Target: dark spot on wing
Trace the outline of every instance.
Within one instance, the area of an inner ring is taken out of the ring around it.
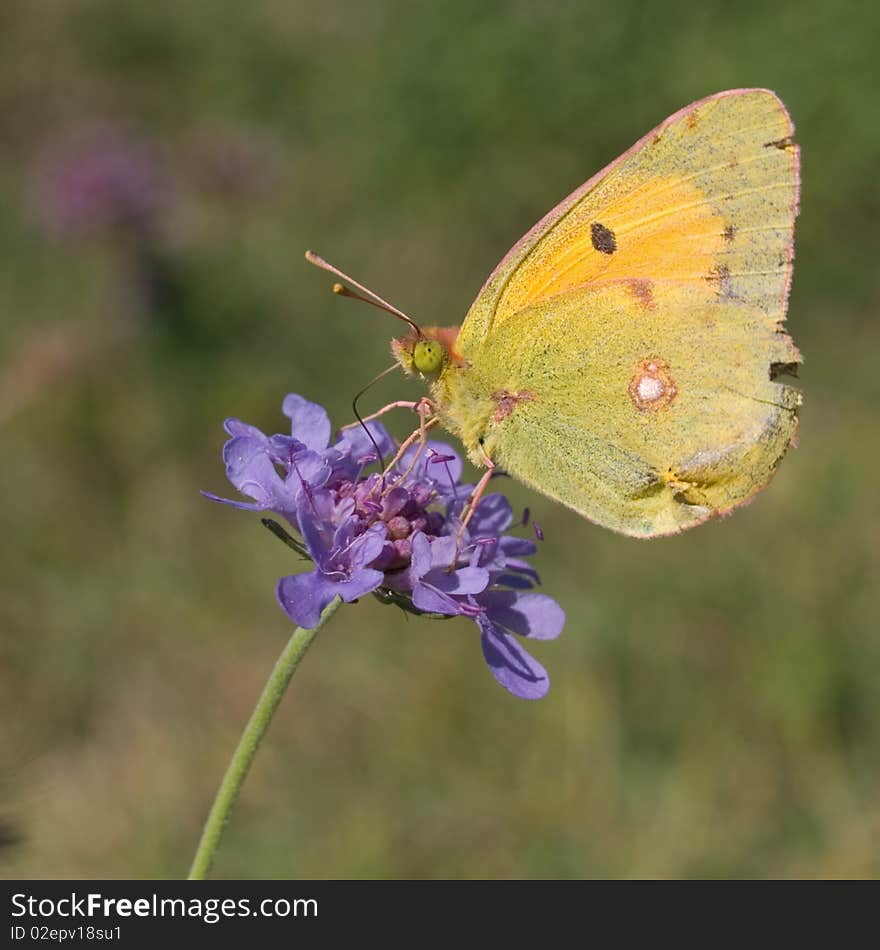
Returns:
[[[796,362],[771,362],[769,369],[769,376],[770,380],[775,380],[781,376],[788,376],[797,378],[799,364]]]
[[[718,295],[730,299],[733,297],[730,285],[730,272],[727,264],[715,264],[706,276],[706,280],[710,283],[714,283],[718,285]]]
[[[591,229],[591,235],[592,243],[595,249],[600,252],[609,255],[614,253],[617,249],[616,239],[612,230],[597,222],[592,224]]]
[[[736,225],[730,224],[724,229],[723,234],[723,239],[728,243],[732,241],[736,233]]]
[[[690,112],[686,117],[685,122],[686,128],[691,130],[695,129],[698,123],[696,112]]]
[[[769,142],[764,145],[765,148],[774,147],[781,150],[787,150],[792,148],[794,144],[790,136],[788,136],[779,140]]]
[[[725,264],[717,264],[712,267],[705,279],[711,282],[720,282],[729,280],[730,274],[728,266]]]

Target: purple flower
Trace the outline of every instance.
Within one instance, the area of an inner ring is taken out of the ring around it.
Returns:
[[[34,200],[40,219],[48,230],[62,237],[76,238],[109,228],[126,227],[138,233],[151,231],[166,203],[167,185],[157,160],[151,149],[129,137],[119,129],[107,125],[81,130],[75,138],[56,146],[40,163],[33,184]]]
[[[463,462],[447,444],[431,441],[413,445],[397,459],[397,448],[381,423],[369,422],[369,436],[362,426],[345,428],[332,444],[330,419],[323,408],[293,393],[284,399],[283,410],[291,421],[291,435],[268,435],[236,418],[225,421],[228,440],[222,453],[230,481],[250,502],[232,501],[204,492],[209,499],[249,510],[277,512],[299,533],[314,569],[280,579],[276,590],[280,606],[299,627],[314,628],[323,610],[337,595],[348,603],[372,592],[415,613],[437,617],[463,616],[477,623],[484,657],[497,681],[516,696],[534,700],[546,694],[550,681],[544,667],[527,653],[520,639],[552,639],[561,632],[565,614],[553,599],[532,591],[540,579],[526,559],[536,551],[534,541],[505,533],[513,522],[512,508],[501,493],[482,497],[466,530],[462,531],[460,518],[472,489],[460,483]],[[382,472],[368,471],[381,457],[392,460]]]

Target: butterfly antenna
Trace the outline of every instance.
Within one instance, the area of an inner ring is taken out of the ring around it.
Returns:
[[[361,293],[356,293],[342,283],[335,283],[332,289],[335,294],[364,302],[383,310],[397,317],[407,323],[416,333],[418,337],[422,337],[421,331],[417,324],[408,316],[388,302],[310,250],[305,253],[306,260],[310,263],[333,274],[357,289]]]
[[[365,422],[359,412],[357,405],[360,398],[376,383],[387,375],[398,368],[398,364],[396,363],[380,373],[364,386],[353,398],[352,407],[355,417],[372,444],[376,452],[377,458],[380,461],[382,472],[385,468],[385,460],[377,443]]]

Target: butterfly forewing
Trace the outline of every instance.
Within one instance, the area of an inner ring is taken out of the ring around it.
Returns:
[[[791,141],[793,125],[781,101],[768,90],[733,90],[697,102],[676,113],[565,200],[523,238],[502,261],[471,308],[460,334],[458,348],[463,354],[478,346],[488,333],[498,331],[512,314],[575,288],[606,279],[631,279],[640,281],[687,280],[704,287],[709,293],[743,301],[783,317],[792,264],[792,234],[798,199],[798,149]]]

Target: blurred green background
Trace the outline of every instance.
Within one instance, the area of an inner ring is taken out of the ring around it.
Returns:
[[[877,604],[878,492],[880,125],[876,5],[849,2],[551,3],[264,3],[2,0],[0,23],[0,429],[3,450],[0,621],[0,865],[4,877],[173,877],[185,874],[218,779],[268,671],[291,630],[272,593],[293,560],[253,515],[210,505],[198,488],[229,494],[220,457],[226,415],[282,432],[281,397],[294,390],[328,406],[337,422],[349,422],[351,394],[389,362],[390,317],[331,296],[328,280],[301,259],[312,246],[425,323],[458,323],[489,270],[522,232],[572,189],[679,106],[729,86],[773,87],[790,107],[803,149],[804,183],[789,327],[805,355],[801,440],[766,494],[732,518],[673,539],[643,544],[607,533],[508,482],[511,499],[530,506],[547,533],[537,561],[545,587],[569,612],[563,637],[535,648],[554,680],[549,696],[537,704],[514,700],[486,671],[473,623],[418,621],[368,599],[339,613],[309,653],[259,755],[214,867],[216,877],[534,877],[877,876],[880,872],[880,641]],[[365,408],[419,393],[417,385],[394,375],[370,393]]]

